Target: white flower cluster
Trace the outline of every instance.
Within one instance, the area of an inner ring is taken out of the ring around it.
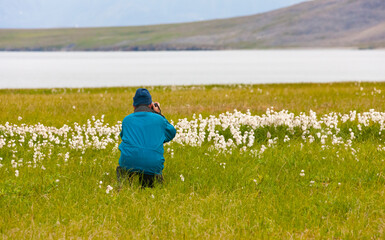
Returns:
[[[272,109],[267,109],[266,113],[261,115],[252,115],[249,111],[243,113],[236,110],[232,113],[228,112],[215,116],[204,117],[194,115],[191,120],[181,119],[175,123],[177,134],[174,140],[168,144],[179,144],[185,146],[199,147],[203,145],[207,146],[210,151],[218,151],[218,153],[231,153],[236,148],[242,153],[248,152],[252,157],[261,157],[266,150],[280,143],[289,146],[292,140],[296,139],[301,141],[301,148],[306,144],[318,143],[324,149],[334,145],[344,145],[354,156],[356,152],[352,144],[356,139],[370,138],[382,143],[382,133],[385,129],[385,113],[372,110],[362,113],[351,111],[346,114],[332,112],[319,117],[313,110],[308,114],[302,113],[296,115],[286,110],[277,112]],[[65,125],[60,128],[46,126],[42,124],[30,125],[23,124],[19,125],[7,123],[0,125],[0,169],[3,169],[6,163],[15,170],[15,176],[19,176],[19,167],[26,166],[36,168],[38,164],[41,169],[45,170],[43,159],[51,159],[53,154],[63,160],[63,164],[67,164],[70,160],[70,151],[76,151],[84,154],[87,149],[101,150],[105,149],[117,151],[120,140],[121,121],[112,126],[104,123],[104,115],[99,119],[92,118],[83,125],[76,123],[71,126]],[[168,152],[172,158],[175,150],[169,148]],[[378,150],[385,151],[385,147],[379,145]],[[225,169],[225,162],[220,165]],[[32,152],[29,156],[26,152]],[[82,163],[82,157],[78,164]]]
[[[112,192],[113,188],[113,187],[109,185],[108,185],[106,189],[106,193],[109,194],[111,190]]]
[[[351,111],[347,114],[337,113],[334,112],[318,117],[316,113],[310,110],[309,115],[302,113],[296,115],[285,110],[277,112],[272,109],[267,109],[266,113],[260,116],[251,114],[250,111],[243,113],[236,110],[232,113],[227,112],[219,115],[218,117],[212,116],[204,119],[200,114],[197,119],[194,115],[192,120],[182,119],[176,123],[177,135],[173,141],[183,145],[200,146],[208,142],[213,143],[214,148],[223,152],[231,152],[231,149],[236,147],[240,148],[241,152],[250,151],[256,155],[260,155],[269,147],[275,146],[279,140],[285,143],[289,144],[292,137],[300,137],[304,143],[308,143],[319,142],[323,148],[328,148],[327,143],[334,145],[344,144],[350,148],[354,139],[365,134],[366,130],[371,129],[377,131],[379,139],[385,127],[385,113],[372,110],[362,113]],[[281,138],[272,135],[279,135],[284,134]],[[256,139],[261,144],[255,144]],[[344,131],[340,130],[344,127]]]
[[[19,125],[7,123],[0,125],[0,149],[4,147],[13,148],[17,148],[18,146],[31,148],[35,149],[35,158],[40,158],[46,155],[37,150],[47,147],[51,148],[60,147],[83,151],[89,148],[96,149],[105,149],[109,144],[118,142],[121,129],[121,121],[112,127],[107,124],[104,124],[104,115],[97,121],[93,115],[92,120],[87,120],[87,124],[81,126],[77,123],[74,123],[73,128],[66,125],[60,128],[44,126],[43,124],[29,125],[23,124]],[[65,161],[67,161],[69,157],[68,151],[65,155]]]

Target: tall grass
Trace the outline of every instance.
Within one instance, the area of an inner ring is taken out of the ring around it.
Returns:
[[[268,238],[283,239],[318,239],[322,238],[349,239],[384,239],[385,195],[385,153],[376,149],[384,140],[374,136],[377,132],[375,125],[363,138],[355,141],[356,156],[342,144],[321,149],[320,144],[304,143],[298,135],[288,143],[279,142],[273,147],[267,149],[261,157],[254,157],[235,148],[231,154],[211,150],[209,143],[198,147],[184,146],[174,143],[166,146],[165,156],[164,183],[152,189],[141,189],[137,179],[119,186],[116,180],[115,169],[118,163],[119,151],[114,151],[113,146],[100,150],[87,149],[84,153],[66,148],[55,148],[50,158],[47,150],[41,149],[45,154],[43,167],[26,167],[34,152],[20,146],[16,154],[5,147],[0,150],[3,165],[0,169],[0,233],[3,238],[17,239],[78,238],[105,239],[179,239],[183,238],[232,239],[236,238],[245,239]],[[334,84],[263,85],[245,86],[154,87],[149,89],[154,99],[162,103],[162,109],[167,117],[175,122],[181,117],[191,119],[193,114],[214,115],[235,109],[242,111],[250,109],[253,114],[263,114],[267,107],[275,106],[275,110],[287,109],[295,113],[315,111],[319,114],[332,112],[367,111],[372,108],[384,113],[384,83],[340,83]],[[70,125],[76,122],[83,124],[93,115],[99,117],[104,114],[106,123],[114,124],[132,111],[132,98],[135,88],[107,88],[101,89],[0,90],[0,123],[31,124],[42,123],[48,126]],[[17,178],[10,162],[14,154],[17,159],[23,159],[23,165]],[[277,136],[284,130],[277,129],[262,130],[255,141],[266,142],[266,130]],[[106,194],[107,185],[113,186],[113,190]],[[66,160],[65,155],[68,151],[70,157]]]

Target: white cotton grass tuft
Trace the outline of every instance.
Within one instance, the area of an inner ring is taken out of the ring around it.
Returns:
[[[112,186],[108,185],[106,189],[106,194],[109,194],[110,192],[111,190],[112,192],[113,188]]]
[[[269,132],[267,132],[267,138],[270,139],[271,137],[271,133]]]

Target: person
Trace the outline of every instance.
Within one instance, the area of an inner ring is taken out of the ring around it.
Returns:
[[[131,178],[135,175],[139,175],[139,180],[143,187],[153,187],[156,180],[163,183],[162,171],[164,167],[164,151],[163,144],[172,140],[176,134],[176,130],[161,113],[160,104],[157,102],[153,103],[152,98],[148,90],[144,88],[138,88],[133,99],[134,113],[130,114],[123,119],[122,124],[122,129],[120,135],[122,141],[118,148],[121,152],[117,174],[118,181],[120,184],[123,177]]]

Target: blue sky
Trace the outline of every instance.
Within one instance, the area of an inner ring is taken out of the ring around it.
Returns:
[[[272,10],[302,2],[306,0],[201,0],[0,0],[0,28],[46,28],[69,27],[124,26],[143,25],[197,21],[255,14]]]

